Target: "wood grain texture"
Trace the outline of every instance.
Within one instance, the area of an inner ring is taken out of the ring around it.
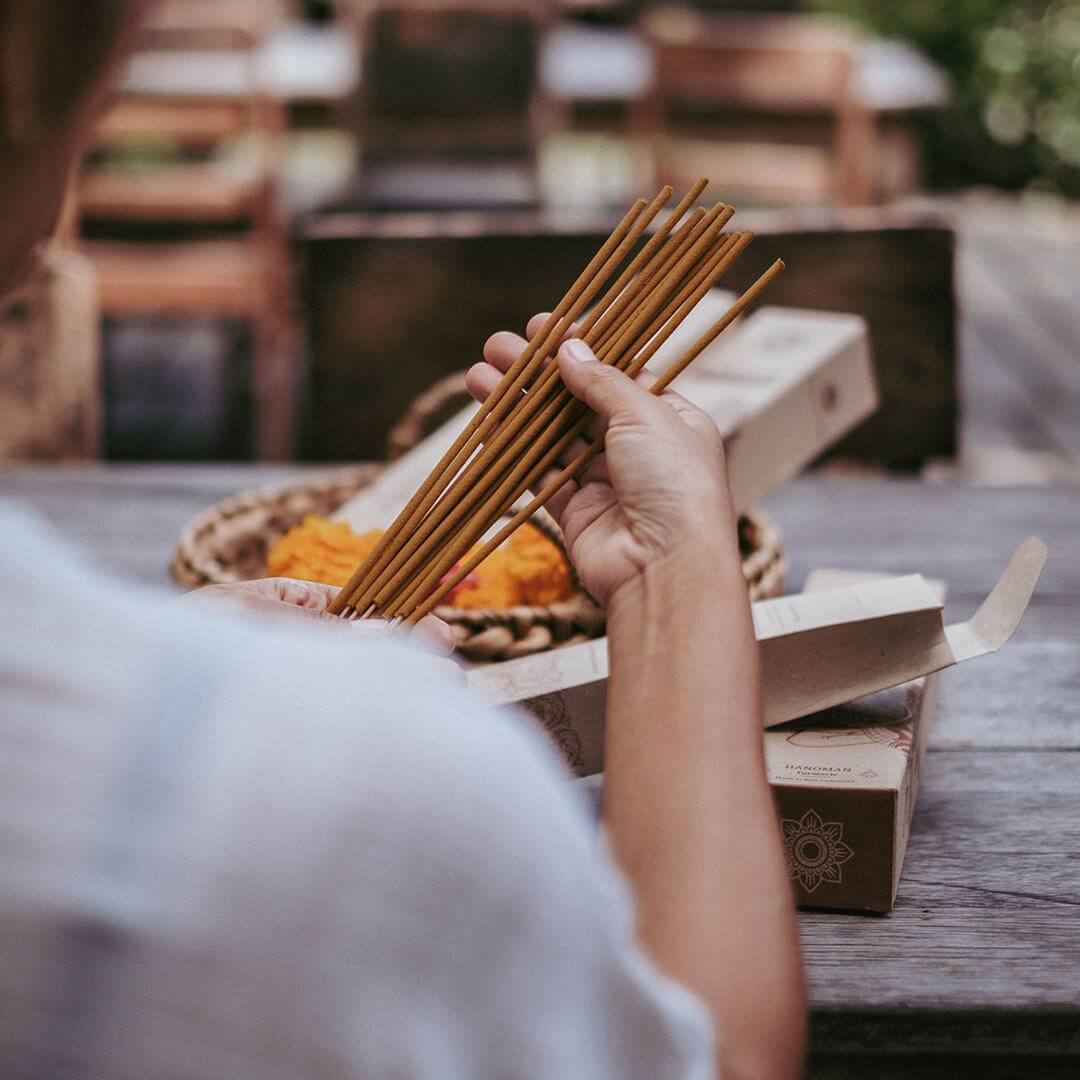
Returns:
[[[1034,1011],[1045,1009],[1075,1009],[1080,1026],[1080,788],[1076,776],[1080,751],[951,751],[930,749],[926,762],[896,907],[888,920],[804,913],[801,925],[814,1005],[825,1010],[849,1007],[856,1002],[879,1009]]]
[[[1080,487],[999,489],[861,479],[838,481],[819,476],[799,479],[766,505],[784,533],[793,565],[789,581],[797,589],[813,566],[924,573],[947,581],[950,621],[967,618],[998,577],[1015,545],[1029,532],[1040,534],[1050,547],[1049,563],[1020,630],[1002,651],[945,673],[896,907],[889,918],[806,911],[800,917],[812,1010],[811,1078],[1080,1076],[1080,615]],[[0,497],[14,496],[36,507],[76,544],[110,567],[143,581],[166,584],[166,562],[181,526],[206,505],[242,489],[301,478],[311,470],[237,466],[101,466],[84,469],[25,467],[0,472]]]
[[[958,288],[961,298],[961,336],[966,404],[964,423],[965,442],[979,446],[1009,442],[1027,449],[1074,453],[1080,450],[1080,425],[1076,420],[1080,406],[1080,338],[1071,285],[1080,273],[1080,251],[1073,237],[1050,243],[1044,236],[1018,257],[1014,237],[973,228],[962,234],[957,260]]]
[[[1037,1052],[1021,1055],[996,1053],[959,1056],[948,1051],[937,1054],[900,1054],[893,1052],[853,1055],[834,1053],[820,1055],[812,1054],[803,1080],[913,1080],[956,1080],[960,1077],[990,1080],[1075,1080],[1077,1064],[1074,1055],[1050,1055]],[[966,1027],[957,1031],[952,1043],[963,1042],[967,1031]]]
[[[181,527],[204,507],[241,490],[295,479],[300,482],[304,474],[302,470],[266,467],[132,465],[107,467],[12,467],[0,472],[0,498],[11,498],[36,509],[71,543],[90,554],[97,563],[139,582],[168,587],[167,564]]]

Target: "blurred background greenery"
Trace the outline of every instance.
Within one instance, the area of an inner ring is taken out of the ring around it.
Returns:
[[[953,105],[937,117],[929,135],[927,180],[932,188],[951,188],[983,183],[1013,189],[1031,188],[1074,197],[1080,195],[1080,0],[950,0],[812,0],[816,8],[849,18],[879,34],[909,41],[941,65],[953,79]]]

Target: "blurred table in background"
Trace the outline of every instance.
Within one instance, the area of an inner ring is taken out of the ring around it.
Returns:
[[[367,0],[359,6],[358,32],[361,60],[356,127],[360,148],[360,168],[347,198],[357,206],[368,208],[450,209],[467,206],[533,206],[540,202],[535,173],[537,148],[545,130],[545,102],[536,76],[542,39],[557,12],[546,0]],[[454,175],[465,168],[464,182]]]
[[[922,170],[921,133],[926,117],[948,104],[950,90],[942,71],[908,45],[868,38],[835,21],[804,14],[769,14],[744,5],[739,14],[659,6],[638,24],[597,26],[563,22],[547,36],[541,62],[542,83],[549,99],[562,110],[561,132],[604,132],[640,146],[657,180],[685,187],[702,172],[712,175],[729,200],[745,205],[824,204],[856,205],[884,203],[919,190]],[[559,179],[553,162],[549,181],[558,191]]]
[[[605,239],[611,222],[606,216],[554,213],[398,214],[327,213],[311,217],[301,233],[307,296],[310,390],[303,456],[313,460],[354,460],[382,457],[389,430],[416,396],[439,378],[479,361],[483,342],[496,329],[522,330],[533,312],[552,307]],[[839,452],[864,463],[914,470],[931,458],[952,457],[956,448],[955,306],[953,296],[953,234],[940,218],[932,215],[824,211],[820,213],[737,214],[736,225],[756,229],[757,237],[723,287],[744,288],[778,256],[789,266],[768,292],[766,303],[854,313],[867,317],[883,401],[881,411],[844,441]]]
[[[790,586],[798,589],[810,569],[823,566],[901,573],[916,571],[947,581],[949,619],[968,618],[1021,538],[1034,531],[1050,545],[1049,562],[1019,632],[1000,653],[945,672],[895,911],[887,917],[808,912],[799,915],[811,1005],[811,1055],[807,1080],[951,1080],[960,1074],[986,1080],[1071,1080],[1080,1073],[1080,789],[1076,774],[1080,733],[1080,486],[982,488],[952,483],[824,478],[802,477],[765,504],[782,531],[791,560]],[[164,587],[168,559],[182,525],[209,504],[242,490],[271,483],[302,482],[311,470],[251,466],[94,466],[81,469],[37,466],[0,471],[0,494],[33,505],[74,544],[117,573]]]
[[[319,204],[384,210],[405,207],[530,208],[545,218],[594,208],[597,220],[652,185],[652,148],[632,117],[656,91],[658,38],[636,21],[634,4],[428,0],[422,7],[383,0],[365,6],[367,23],[342,3],[337,22],[309,26],[282,17],[281,4],[251,0],[166,0],[128,67],[102,131],[102,148],[121,146],[117,161],[100,154],[85,173],[82,195],[106,320],[104,349],[106,453],[122,458],[291,457],[301,426],[308,455],[353,456],[354,446],[328,450],[318,444],[325,417],[307,416],[291,289],[292,262],[282,226]],[[932,68],[895,47],[887,64],[874,42],[859,42],[851,70],[852,99],[875,116],[877,149],[895,145],[887,126],[913,122],[941,96]],[[406,402],[431,381],[425,372],[409,376],[418,350],[431,351],[419,327],[438,310],[430,306],[398,332],[413,337],[401,392],[371,396],[361,429],[389,427]],[[479,304],[447,332],[459,342],[475,327],[469,358],[490,329],[554,298],[556,290],[538,286],[526,303]],[[928,444],[917,434],[905,465],[949,452],[949,402],[937,395],[920,423],[941,433]],[[728,161],[731,115],[706,135]],[[317,412],[326,380],[326,358],[320,353],[311,369]],[[521,295],[548,280],[541,267],[520,275]],[[887,370],[939,369],[937,345],[926,360]],[[381,284],[360,298],[368,310],[383,296]],[[505,61],[499,69],[475,61],[487,50]],[[453,364],[451,348],[435,364],[432,379]],[[431,92],[441,71],[458,90]],[[454,19],[454,51],[438,27]],[[493,274],[477,269],[478,296]],[[884,171],[900,177],[902,152]],[[503,283],[514,265],[496,258]],[[716,185],[717,197],[734,198],[731,185]],[[374,442],[360,443],[363,456],[377,452]],[[416,160],[425,146],[438,160]],[[312,339],[333,339],[316,327]]]

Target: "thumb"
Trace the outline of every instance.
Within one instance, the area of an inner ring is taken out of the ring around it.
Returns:
[[[590,347],[579,339],[571,339],[563,343],[558,353],[559,370],[564,383],[573,395],[593,409],[606,425],[619,414],[632,413],[637,414],[652,403],[651,396],[631,378],[612,366],[598,362]]]

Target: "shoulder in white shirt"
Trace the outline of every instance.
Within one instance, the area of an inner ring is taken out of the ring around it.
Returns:
[[[0,1074],[7,1078],[273,1078],[360,1077],[660,1080],[711,1076],[712,1036],[705,1011],[691,995],[656,972],[632,940],[632,911],[622,881],[597,845],[594,823],[542,735],[527,718],[488,708],[433,669],[429,656],[398,643],[330,630],[271,626],[200,610],[99,577],[23,515],[0,507],[0,865]]]

